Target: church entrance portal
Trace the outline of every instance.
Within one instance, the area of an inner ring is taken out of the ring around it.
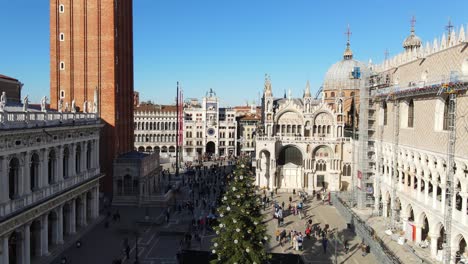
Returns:
[[[206,153],[210,156],[212,156],[215,152],[215,143],[211,141],[207,143],[206,148]]]
[[[299,189],[304,186],[303,179],[303,162],[302,153],[297,147],[293,146],[286,146],[280,151],[278,161],[278,165],[281,166],[279,181],[278,186],[285,189]]]

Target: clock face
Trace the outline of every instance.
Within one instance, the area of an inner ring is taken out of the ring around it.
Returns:
[[[207,133],[209,136],[213,136],[215,134],[215,130],[213,128],[209,128],[207,131]]]

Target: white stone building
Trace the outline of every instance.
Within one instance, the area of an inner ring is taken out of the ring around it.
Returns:
[[[65,243],[68,238],[84,228],[98,217],[99,207],[99,181],[101,177],[99,159],[99,136],[102,125],[97,114],[72,112],[63,113],[47,111],[43,102],[42,107],[28,106],[27,98],[24,105],[13,106],[2,104],[0,110],[0,263],[30,263],[32,259],[47,256],[52,249]]]
[[[261,128],[256,137],[256,170],[257,184],[261,187],[265,187],[289,191],[301,189],[310,192],[324,188],[331,190],[346,190],[350,184],[351,160],[351,147],[350,140],[344,137],[344,116],[341,97],[337,98],[337,108],[336,112],[325,100],[316,100],[311,97],[309,83],[307,83],[303,98],[292,98],[290,92],[288,98],[274,98],[270,80],[267,76],[262,101],[262,119]],[[346,70],[342,69],[343,75]]]
[[[189,161],[205,157],[219,157],[235,155],[237,147],[237,130],[236,113],[234,109],[220,107],[218,98],[212,89],[203,98],[201,103],[196,99],[190,99],[186,100],[183,107],[182,122],[182,145],[180,149],[183,160]],[[141,104],[135,108],[134,120],[135,130],[135,150],[142,152],[159,152],[161,158],[174,158],[176,150],[177,118],[177,109],[175,105]]]
[[[234,109],[220,107],[219,99],[214,91],[210,89],[203,98],[201,104],[196,103],[196,100],[184,105],[184,139],[183,154],[185,158],[190,159],[201,157],[225,157],[231,155],[235,155],[237,150],[237,127],[236,114]]]
[[[135,150],[142,152],[156,152],[160,153],[161,157],[175,156],[176,144],[176,132],[177,110],[176,105],[161,105],[146,103],[142,103],[137,106],[135,106],[134,111]]]
[[[375,210],[380,212],[388,223],[393,218],[397,229],[403,230],[407,239],[416,243],[426,240],[430,240],[429,252],[432,259],[442,261],[444,233],[448,170],[452,167],[448,163],[448,144],[450,132],[449,97],[452,91],[456,93],[455,124],[456,141],[455,146],[453,176],[455,189],[453,194],[450,241],[451,263],[455,263],[455,252],[463,253],[467,251],[466,242],[468,235],[468,115],[468,98],[466,94],[468,86],[468,45],[465,28],[461,26],[457,32],[453,31],[439,39],[435,39],[432,44],[423,45],[421,39],[416,36],[413,27],[410,35],[403,43],[405,51],[373,67],[376,73],[372,80],[372,105],[369,107],[375,109],[375,115],[369,116],[370,129],[376,132],[370,139],[376,143],[370,160],[376,164],[373,168],[375,192]]]

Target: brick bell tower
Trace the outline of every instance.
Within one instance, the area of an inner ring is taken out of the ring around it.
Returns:
[[[133,150],[133,80],[133,41],[132,0],[50,0],[50,101],[52,109],[57,109],[60,104],[64,112],[67,105],[71,107],[73,99],[78,111],[97,112],[105,125],[101,132],[100,157],[101,171],[106,174],[102,183],[104,192],[108,194],[112,193],[112,160],[120,154]]]

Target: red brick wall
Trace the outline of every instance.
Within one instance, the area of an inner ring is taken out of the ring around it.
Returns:
[[[66,101],[70,106],[73,99],[82,112],[84,101],[93,102],[95,88],[98,87],[99,107],[99,113],[106,125],[102,131],[101,140],[101,169],[107,175],[104,179],[104,189],[107,193],[112,191],[112,161],[117,155],[133,150],[133,47],[132,0],[50,0],[50,70],[51,74],[50,83],[51,108],[56,109],[58,102],[60,90],[65,91],[64,106]],[[65,41],[59,41],[59,33],[65,33]],[[59,4],[65,5],[64,13],[59,12]],[[60,70],[60,61],[65,62],[65,70]]]

